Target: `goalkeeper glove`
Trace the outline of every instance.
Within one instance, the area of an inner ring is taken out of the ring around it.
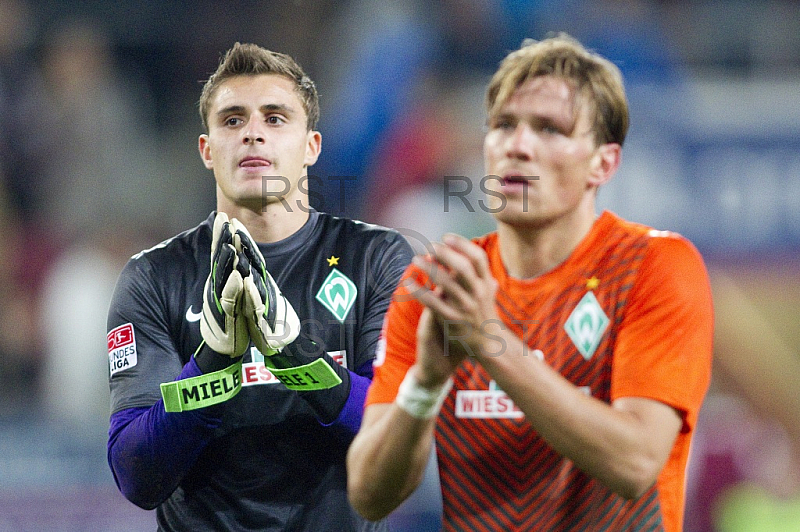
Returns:
[[[235,358],[241,356],[249,345],[250,340],[245,316],[242,311],[242,296],[244,287],[242,269],[237,252],[240,237],[232,232],[230,223],[226,214],[221,212],[216,215],[214,222],[211,249],[211,271],[205,283],[202,316],[200,327],[202,336],[208,347],[220,354]]]
[[[297,315],[291,304],[283,295],[267,269],[263,256],[244,225],[234,218],[231,225],[235,237],[240,243],[241,254],[239,254],[240,268],[249,268],[249,274],[244,277],[243,307],[250,336],[255,346],[266,357],[274,355],[296,339],[300,331],[300,323]]]
[[[265,364],[288,388],[298,391],[300,396],[308,403],[322,423],[330,424],[338,417],[350,393],[350,376],[348,370],[337,363],[316,344],[304,336],[299,336],[300,328],[299,320],[291,304],[282,294],[267,270],[263,256],[245,227],[234,218],[231,223],[234,232],[241,242],[240,268],[246,263],[251,273],[244,278],[243,304],[252,341],[265,358]]]

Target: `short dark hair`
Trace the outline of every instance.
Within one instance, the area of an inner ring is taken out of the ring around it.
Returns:
[[[314,83],[293,58],[285,54],[271,51],[254,44],[236,42],[234,46],[225,53],[217,69],[204,84],[198,104],[203,127],[208,131],[208,116],[210,111],[211,101],[216,91],[225,81],[238,76],[254,76],[264,74],[278,74],[293,80],[307,116],[307,127],[309,131],[316,128],[320,114],[318,94]]]

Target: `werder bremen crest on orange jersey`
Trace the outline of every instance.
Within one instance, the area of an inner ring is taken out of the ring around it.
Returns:
[[[454,374],[454,384],[437,421],[436,438],[446,528],[456,530],[678,530],[682,519],[684,479],[691,434],[710,378],[711,330],[687,323],[710,323],[711,306],[706,272],[700,255],[684,237],[625,221],[607,211],[598,218],[591,231],[564,263],[535,280],[510,279],[503,267],[494,233],[475,241],[487,252],[494,277],[499,281],[496,306],[505,325],[526,341],[526,356],[543,361],[586,393],[608,403],[622,396],[648,397],[671,406],[682,415],[683,426],[672,452],[655,485],[637,500],[626,500],[575,467],[572,462],[555,452],[537,433],[511,399],[472,358],[464,362]],[[385,361],[377,367],[367,404],[393,401],[399,385],[414,360],[416,325],[423,307],[412,298],[394,298],[384,326],[386,345]],[[412,266],[405,275],[422,275]]]

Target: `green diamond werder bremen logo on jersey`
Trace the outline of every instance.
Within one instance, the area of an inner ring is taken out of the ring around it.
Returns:
[[[594,294],[590,290],[579,302],[565,323],[564,328],[584,358],[588,360],[592,357],[610,321],[603,311]]]
[[[334,267],[323,283],[320,289],[316,295],[316,299],[330,311],[340,322],[344,322],[345,318],[353,305],[357,295],[357,287],[351,280]]]

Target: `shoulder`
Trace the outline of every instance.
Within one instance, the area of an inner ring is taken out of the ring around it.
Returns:
[[[701,259],[699,252],[690,240],[679,233],[673,231],[657,229],[647,225],[627,220],[607,211],[602,216],[605,220],[607,233],[616,233],[627,236],[627,240],[635,241],[646,247],[647,255],[684,255]]]
[[[198,257],[208,257],[211,243],[211,226],[208,218],[195,227],[182,232],[134,255],[129,260],[124,271],[130,274],[135,273],[156,272],[165,273],[186,268],[187,263],[196,263]]]
[[[341,231],[351,234],[360,234],[373,237],[385,235],[401,236],[397,230],[351,218],[336,216],[328,213],[320,212],[318,223],[329,228],[335,228]]]
[[[632,246],[643,249],[640,274],[666,285],[671,285],[675,288],[680,287],[703,286],[707,285],[707,272],[704,260],[701,254],[691,241],[679,233],[673,231],[657,229],[646,225],[628,221],[614,215],[613,224],[630,237],[629,241],[634,243]]]
[[[141,251],[131,257],[131,260],[138,260],[161,261],[172,258],[176,254],[182,253],[188,250],[194,250],[206,244],[210,246],[212,229],[210,220],[213,220],[213,214],[212,217],[205,220],[195,227],[182,232],[161,242],[150,248]]]
[[[398,247],[410,251],[410,247],[404,236],[397,230],[351,218],[340,217],[325,213],[319,213],[319,227],[326,235],[335,234],[340,241],[349,246],[361,247],[368,245],[382,249]]]
[[[647,246],[642,268],[645,273],[667,285],[671,285],[673,293],[688,290],[706,289],[709,283],[707,270],[703,257],[691,241],[679,234],[671,231],[662,231],[653,229],[647,233]]]

